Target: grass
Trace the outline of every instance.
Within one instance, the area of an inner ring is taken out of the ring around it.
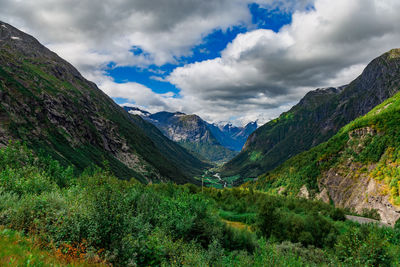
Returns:
[[[232,211],[220,210],[219,212],[219,216],[225,220],[230,221],[239,222],[243,223],[250,224],[254,223],[257,215],[257,213],[249,213],[251,212],[245,213],[239,213]]]
[[[67,262],[55,256],[56,252],[43,249],[32,239],[19,233],[19,232],[8,229],[0,228],[0,266],[33,266],[37,267],[44,266],[107,266],[103,264],[93,264],[77,261]]]
[[[222,221],[231,227],[237,229],[241,230],[245,230],[252,231],[249,225],[245,224],[241,222],[225,220],[226,219],[222,219]]]

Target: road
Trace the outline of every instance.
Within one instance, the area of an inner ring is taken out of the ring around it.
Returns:
[[[378,226],[392,227],[394,227],[390,225],[382,222],[381,221],[368,218],[364,217],[355,216],[349,215],[345,215],[346,219],[349,220],[360,223],[361,224],[374,223],[380,225]]]

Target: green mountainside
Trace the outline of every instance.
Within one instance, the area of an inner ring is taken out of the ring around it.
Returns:
[[[359,77],[347,86],[336,88],[319,89],[310,92],[296,105],[289,111],[284,113],[278,118],[267,123],[255,131],[248,139],[242,152],[223,167],[222,172],[223,176],[239,175],[243,178],[255,177],[278,166],[288,159],[329,139],[343,126],[360,116],[365,114],[374,107],[395,94],[399,89],[398,84],[400,80],[400,59],[396,56],[400,50],[393,50],[377,58],[370,63]]]
[[[309,196],[322,199],[327,202],[332,201],[335,205],[355,209],[359,211],[365,208],[376,209],[379,213],[383,221],[393,224],[400,216],[400,102],[400,92],[376,107],[367,114],[358,118],[345,126],[334,136],[327,141],[315,147],[292,158],[271,172],[262,175],[253,183],[247,183],[248,186],[262,190],[281,194]],[[400,57],[397,49],[387,54],[388,60],[397,61]],[[400,89],[400,83],[392,84]]]
[[[133,121],[131,116],[104,94],[95,84],[84,79],[74,67],[43,46],[34,38],[14,28],[10,25],[0,22],[0,137],[1,143],[6,144],[9,139],[23,140],[38,153],[48,154],[66,165],[73,164],[79,172],[91,165],[101,165],[107,160],[110,168],[120,178],[127,179],[134,177],[142,182],[161,181],[173,181],[178,183],[195,182],[190,176],[204,166],[200,161],[188,157],[184,151],[179,151],[185,159],[181,159],[173,145],[163,148],[163,153],[159,151],[156,144],[136,125],[141,123]],[[182,171],[178,166],[183,167]]]

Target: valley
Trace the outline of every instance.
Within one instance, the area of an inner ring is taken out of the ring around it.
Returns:
[[[344,86],[323,88],[310,91],[288,111],[260,126],[257,121],[240,126],[207,122],[198,115],[164,111],[152,113],[135,106],[119,105],[92,82],[84,78],[76,68],[40,43],[35,38],[4,22],[0,23],[0,264],[15,266],[399,266],[400,259],[400,49],[393,49],[375,58],[355,80]]]

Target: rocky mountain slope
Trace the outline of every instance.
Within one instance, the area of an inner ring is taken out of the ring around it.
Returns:
[[[327,202],[333,201],[336,206],[346,207],[360,212],[364,209],[376,209],[380,215],[383,222],[393,224],[400,216],[400,93],[397,94],[376,107],[367,114],[353,121],[344,127],[334,136],[326,142],[319,145],[290,159],[276,169],[259,177],[257,181],[247,186],[281,194],[296,195],[319,198]],[[400,58],[400,50],[394,50],[385,54],[388,64],[396,64]],[[391,86],[400,88],[400,81],[396,80]]]
[[[160,112],[153,114],[135,107],[125,107],[123,108],[131,114],[140,116],[147,121],[152,123],[158,128],[170,139],[178,143],[202,158],[212,162],[225,162],[233,157],[238,153],[235,151],[240,151],[249,135],[258,127],[256,122],[250,123],[244,127],[238,127],[228,124],[222,126],[215,124],[211,124],[205,121],[196,115],[189,115],[179,112],[172,113],[170,112]]]
[[[395,94],[399,89],[397,84],[400,79],[399,70],[400,59],[392,56],[399,50],[394,50],[377,58],[370,63],[359,77],[347,86],[335,88],[318,89],[310,92],[296,105],[289,111],[284,113],[278,118],[267,123],[255,131],[248,139],[241,153],[225,165],[222,172],[226,176],[241,174],[241,178],[256,177],[262,173],[273,169],[291,157],[329,139],[342,127],[359,116],[364,115],[374,107]]]
[[[136,125],[143,122],[132,120],[131,116],[118,106],[93,83],[84,79],[74,67],[40,44],[37,40],[6,23],[0,22],[0,143],[7,143],[9,139],[23,140],[38,153],[48,154],[65,164],[73,164],[79,171],[91,165],[102,165],[106,159],[109,163],[109,167],[118,177],[126,179],[133,177],[143,182],[162,181],[174,181],[178,183],[194,182],[189,173],[186,173],[177,166],[182,164],[181,159],[166,156],[158,150],[154,142]],[[168,154],[175,154],[173,150]]]

